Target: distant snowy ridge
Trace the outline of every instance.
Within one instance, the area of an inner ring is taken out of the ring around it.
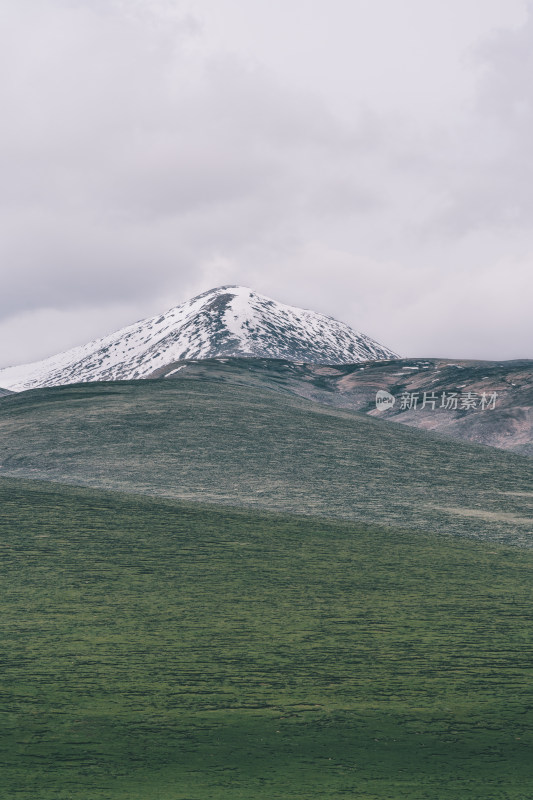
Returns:
[[[166,365],[185,359],[197,360],[230,356],[252,356],[266,358],[276,358],[322,364],[337,364],[397,358],[395,353],[345,324],[325,315],[279,303],[243,287],[225,286],[204,293],[160,315],[137,322],[110,335],[38,362],[0,370],[0,386],[15,391],[80,382],[147,378]]]

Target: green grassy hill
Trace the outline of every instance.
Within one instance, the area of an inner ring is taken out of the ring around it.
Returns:
[[[529,545],[531,541],[533,461],[499,450],[452,441],[346,410],[323,406],[288,394],[209,380],[153,381],[88,384],[32,391],[4,398],[0,404],[0,474],[34,478],[190,500],[423,529]]]
[[[247,511],[0,477],[1,672],[0,793],[2,800],[329,800],[523,800],[530,795],[533,703],[531,585],[533,554],[529,549],[346,522]],[[131,441],[127,464],[161,449],[161,462],[154,461],[159,480],[165,463],[175,471],[165,487],[178,486],[180,457],[192,469],[191,442],[205,442],[205,466],[217,452],[229,471],[234,461],[225,449],[239,425],[243,436],[233,445],[251,459],[251,444],[242,446],[248,418],[234,421],[226,436],[211,442],[190,397],[170,388],[156,393],[149,387],[94,387],[48,392],[39,414],[34,397],[17,398],[3,424],[18,425],[21,460],[33,434],[50,446],[48,457],[55,467],[65,454],[68,467],[89,471],[100,464],[99,480],[110,480],[119,464],[116,447]],[[354,444],[340,459],[384,438],[382,447],[365,463],[386,465],[393,442],[370,419],[358,424],[341,416],[322,416],[328,434],[321,445],[311,414],[297,406],[286,408],[297,453],[305,436],[322,452],[353,430]],[[148,398],[160,405],[160,437],[145,417]],[[259,404],[251,408],[260,432],[267,408]],[[100,462],[92,452],[90,439],[99,430]],[[448,468],[475,458],[467,447]],[[521,461],[505,461],[521,481]],[[288,456],[281,441],[279,464]],[[256,436],[258,449],[270,440]],[[302,434],[294,433],[301,414]]]
[[[392,421],[432,431],[453,439],[496,447],[533,457],[533,360],[502,361],[498,362],[436,359],[399,359],[361,363],[329,365],[291,362],[285,360],[229,357],[225,358],[177,362],[156,370],[151,377],[168,377],[173,380],[206,379],[272,389],[315,400],[326,405],[360,411]],[[388,390],[397,401],[393,407],[376,411],[377,390]],[[404,408],[400,400],[404,392],[417,398],[416,409]],[[462,393],[471,393],[477,407],[462,409],[461,399]],[[452,391],[458,399],[457,409],[441,407],[443,396],[449,399]],[[489,411],[480,408],[483,393],[489,398],[495,392],[494,408]],[[424,393],[437,398],[435,406],[430,403],[424,408]]]

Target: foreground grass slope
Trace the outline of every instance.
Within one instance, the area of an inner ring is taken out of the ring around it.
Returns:
[[[296,800],[360,798],[367,800],[434,799],[522,800],[529,795],[533,779],[531,760],[533,704],[531,585],[533,554],[526,549],[354,524],[236,510],[2,478],[0,482],[0,539],[2,551],[1,681],[0,798],[26,800]]]
[[[0,406],[0,464],[2,474],[45,479],[187,499],[382,523],[486,538],[529,545],[531,541],[533,498],[533,461],[494,449],[455,442],[346,410],[322,406],[288,394],[203,380],[87,384],[38,390],[2,399]]]

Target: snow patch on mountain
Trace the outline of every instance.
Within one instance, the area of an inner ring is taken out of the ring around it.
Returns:
[[[253,356],[265,358],[277,358],[321,364],[336,364],[396,358],[396,354],[345,324],[325,315],[279,303],[241,286],[224,286],[204,293],[162,314],[137,322],[110,335],[38,362],[0,370],[0,386],[16,391],[41,387],[102,380],[125,380],[149,377],[164,366],[186,359],[198,360],[228,356]]]

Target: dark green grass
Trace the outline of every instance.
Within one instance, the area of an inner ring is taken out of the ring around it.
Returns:
[[[414,429],[259,388],[196,380],[167,380],[88,384],[32,391],[4,399],[0,405],[0,464],[5,474],[202,501],[356,520],[485,538],[531,545],[533,493],[533,461],[491,448],[444,440]]]
[[[2,561],[0,798],[23,800],[308,800],[314,798],[523,800],[532,796],[533,696],[531,589],[533,554],[529,550],[347,523],[242,511],[6,479],[0,479]]]

